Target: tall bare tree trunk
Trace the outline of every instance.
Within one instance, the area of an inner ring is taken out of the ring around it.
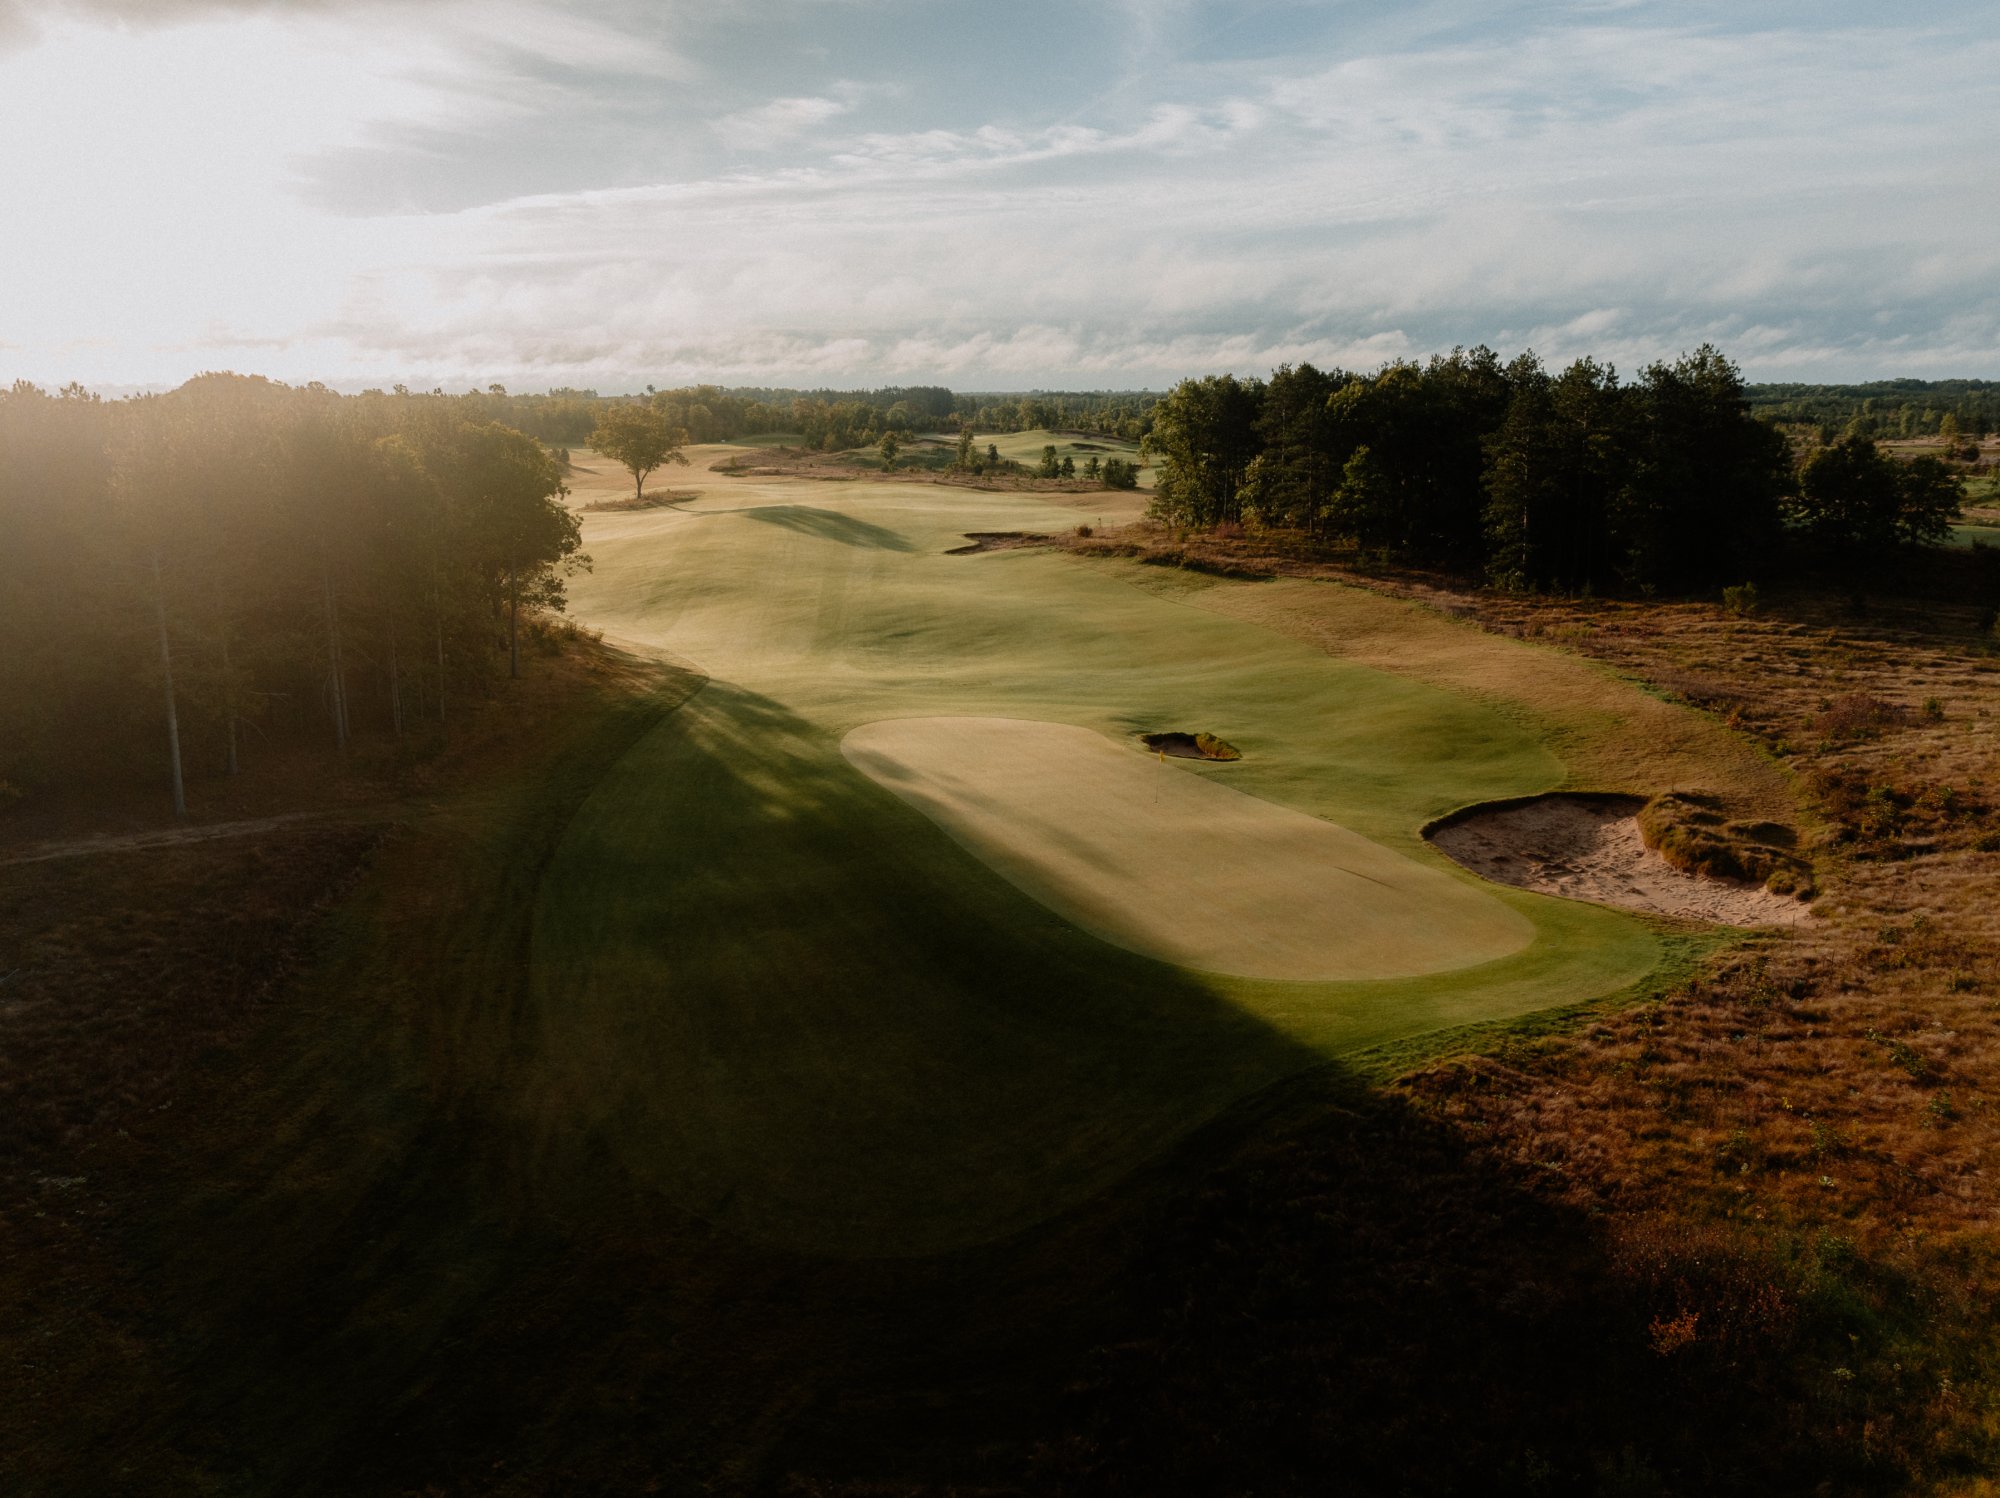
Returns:
[[[445,723],[446,669],[446,660],[441,592],[437,579],[436,566],[433,562],[433,595],[436,653],[438,677],[437,697],[438,717],[440,724]]]
[[[509,636],[510,678],[518,680],[518,615],[519,593],[517,571],[509,567]]]
[[[174,684],[162,576],[157,548],[152,556],[158,636],[165,700],[166,722],[170,759],[172,798],[176,818],[186,818],[186,806]]]
[[[323,571],[323,596],[328,634],[328,650],[331,703],[338,748],[345,752],[349,740],[349,725],[345,692],[337,605],[329,574]]]
[[[403,733],[403,711],[396,637],[392,634],[390,641],[390,700],[395,734],[400,738]]]
[[[234,777],[239,773],[238,740],[238,718],[235,681],[231,664],[228,627],[225,623],[220,636],[221,652],[224,676],[225,708],[227,735],[227,775]]]

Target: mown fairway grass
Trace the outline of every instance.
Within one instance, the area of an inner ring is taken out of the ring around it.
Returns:
[[[1040,1220],[1104,1186],[1246,1093],[1308,1066],[1421,1034],[1596,998],[1644,980],[1672,944],[1655,926],[1611,911],[1475,884],[1425,847],[1417,828],[1453,806],[1553,787],[1568,775],[1537,726],[1474,697],[1342,660],[1258,626],[1130,585],[1140,570],[1033,552],[944,557],[965,531],[1051,528],[1061,514],[1029,497],[904,484],[712,484],[687,508],[587,518],[595,573],[575,586],[575,612],[617,640],[694,662],[711,683],[632,746],[577,809],[538,887],[534,937],[535,1114],[588,1126],[633,1172],[697,1213],[745,1235],[803,1249],[865,1254],[918,1252],[979,1242]],[[1245,751],[1240,764],[1172,766],[1338,823],[1503,901],[1535,924],[1535,940],[1515,956],[1425,978],[1339,983],[1257,981],[1190,972],[1105,944],[1030,898],[840,756],[843,735],[878,719],[932,715],[1000,716],[1073,724],[1121,742],[1146,729],[1209,729]]]

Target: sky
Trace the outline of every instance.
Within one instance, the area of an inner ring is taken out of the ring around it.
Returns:
[[[2000,376],[2000,13],[1992,0],[1934,0],[1922,8],[1803,0],[1313,0],[0,0],[0,379],[144,389],[219,368],[336,385],[631,389],[691,381],[813,387],[937,382],[965,389],[1162,387],[1183,376],[1304,361],[1362,369],[1474,343],[1560,362],[1589,353],[1627,370],[1712,340],[1756,379]]]

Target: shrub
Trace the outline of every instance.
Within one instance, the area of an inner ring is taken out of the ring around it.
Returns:
[[[1727,586],[1722,590],[1723,604],[1726,611],[1735,616],[1746,617],[1755,613],[1759,606],[1758,591],[1754,582],[1746,582],[1738,586]]]
[[[1637,818],[1643,841],[1674,867],[1688,873],[1762,884],[1775,893],[1809,895],[1814,889],[1810,865],[1781,845],[1795,840],[1791,830],[1771,823],[1727,823],[1714,798],[1692,793],[1670,792],[1657,797],[1640,810]]]
[[[1900,726],[1906,719],[1905,709],[1864,693],[1852,693],[1824,703],[1821,712],[1813,721],[1815,729],[1830,740],[1849,740],[1871,738],[1892,727]]]

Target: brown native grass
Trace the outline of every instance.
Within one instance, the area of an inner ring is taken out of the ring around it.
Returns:
[[[1392,1090],[1558,1201],[1602,1221],[1627,1279],[1659,1288],[1655,1344],[1662,1359],[1745,1335],[1744,1318],[1797,1316],[1815,1293],[1847,1298],[1856,1317],[1847,1356],[1808,1362],[1823,1440],[1852,1450],[1884,1487],[1935,1490],[1992,1468],[1999,1406],[2000,1171],[2000,837],[1990,807],[2000,745],[2000,670],[1976,605],[1876,598],[1859,614],[1850,599],[1795,590],[1746,615],[1712,603],[1544,598],[1469,590],[1437,578],[1313,559],[1295,538],[1176,536],[1144,527],[1073,545],[1232,576],[1282,578],[1208,605],[1273,618],[1302,588],[1322,590],[1325,649],[1393,662],[1398,632],[1367,627],[1384,598],[1418,602],[1467,638],[1459,680],[1499,691],[1480,663],[1483,635],[1557,645],[1545,680],[1503,686],[1524,699],[1559,690],[1572,672],[1612,668],[1739,731],[1755,749],[1720,761],[1686,759],[1691,735],[1666,728],[1647,765],[1594,765],[1587,741],[1563,751],[1609,784],[1698,785],[1714,798],[1682,805],[1754,839],[1775,840],[1776,791],[1792,780],[1807,812],[1797,854],[1812,861],[1822,890],[1814,921],[1744,941],[1662,999],[1511,1037],[1393,1079]]]

